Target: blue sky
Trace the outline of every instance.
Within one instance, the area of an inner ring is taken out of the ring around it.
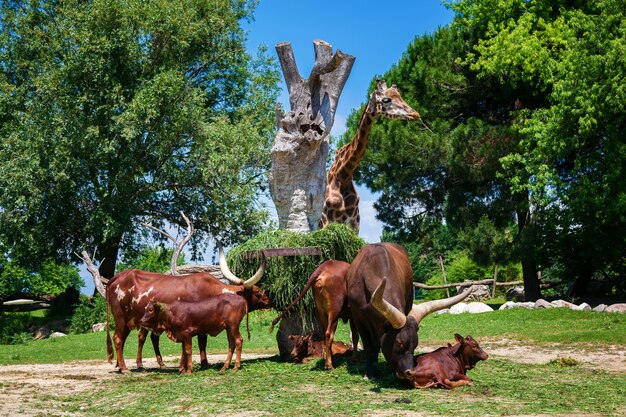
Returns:
[[[367,100],[369,84],[373,77],[384,73],[399,60],[409,44],[417,36],[433,32],[440,26],[445,26],[451,22],[454,13],[444,7],[439,0],[399,0],[389,2],[322,0],[310,2],[279,0],[261,0],[254,13],[255,20],[244,25],[248,33],[248,50],[254,54],[260,44],[268,46],[268,53],[276,56],[274,47],[277,43],[286,41],[291,43],[295,58],[301,75],[307,78],[314,63],[313,40],[320,39],[357,58],[339,101],[332,135],[339,135],[345,131],[345,121],[352,111]],[[375,217],[375,211],[372,206],[377,197],[363,187],[357,187],[360,196],[361,226],[360,236],[370,243],[380,241],[382,225]],[[86,285],[82,289],[83,294],[92,295],[94,287],[92,277],[81,264],[81,273]],[[283,80],[280,101],[285,109],[289,108],[288,94]],[[275,209],[269,200],[270,209],[275,216]],[[204,259],[210,261],[212,251]]]
[[[397,63],[408,46],[416,36],[434,32],[438,27],[447,25],[452,21],[453,13],[438,0],[405,0],[384,2],[362,1],[336,1],[319,0],[312,2],[277,0],[261,0],[255,11],[255,20],[245,26],[248,31],[248,50],[253,53],[260,44],[266,45],[270,54],[276,55],[274,47],[279,42],[290,41],[301,76],[307,78],[314,63],[313,41],[319,39],[329,42],[334,47],[357,58],[339,101],[332,135],[338,135],[344,132],[346,119],[354,109],[358,108],[367,100],[370,81],[376,76],[384,73]],[[375,217],[375,212],[372,205],[377,197],[363,187],[357,187],[360,196],[361,226],[360,236],[370,243],[379,241],[382,227]],[[284,79],[281,87],[283,91],[279,99],[285,109],[290,107]]]

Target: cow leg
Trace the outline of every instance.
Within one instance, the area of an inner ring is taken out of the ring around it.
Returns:
[[[444,379],[444,382],[453,388],[455,387],[467,385],[470,386],[472,385],[471,379],[465,375],[461,373],[457,373],[450,379]]]
[[[325,356],[325,368],[329,370],[333,369],[332,356],[332,345],[334,340],[334,336],[338,322],[338,317],[333,320],[331,318],[327,318],[328,323],[326,327],[325,340],[324,352]]]
[[[185,336],[183,339],[183,351],[181,360],[181,364],[184,368],[179,372],[184,373],[191,373],[193,368],[192,361],[192,340],[191,336]]]
[[[139,330],[138,335],[138,345],[136,363],[139,370],[143,369],[142,354],[142,350],[149,330],[145,328],[141,327]]]
[[[349,322],[351,331],[352,344],[353,348],[352,357],[352,363],[356,365],[359,361],[358,349],[359,335],[356,326],[352,320],[350,318]]]
[[[233,332],[234,336],[235,348],[235,356],[236,354],[235,365],[232,371],[236,371],[240,368],[241,364],[241,357],[243,338],[240,333],[238,327],[235,327],[234,331]]]
[[[227,356],[222,368],[221,368],[220,372],[225,372],[228,368],[230,365],[232,358],[233,352],[235,348],[235,340],[233,336],[232,331],[231,329],[227,329],[227,337],[229,345]]]
[[[123,353],[123,349],[126,339],[130,333],[130,329],[124,325],[119,328],[116,326],[113,337],[117,358],[117,365],[120,373],[125,373],[129,372],[124,360]]]
[[[160,336],[155,334],[152,331],[150,337],[151,338],[151,342],[154,350],[157,362],[160,368],[165,368],[165,365],[163,361],[162,356],[160,352],[159,343]]]
[[[208,360],[207,359],[206,350],[208,335],[204,334],[206,335],[199,334],[198,336],[197,334],[199,353],[200,351],[200,358],[201,360],[200,365],[201,369],[205,370],[209,368]]]
[[[380,343],[376,336],[369,332],[366,328],[362,326],[358,326],[358,332],[362,339],[363,343],[364,353],[366,364],[366,368],[365,379],[375,379],[377,375],[376,374],[376,365],[378,362],[378,354],[380,350]]]

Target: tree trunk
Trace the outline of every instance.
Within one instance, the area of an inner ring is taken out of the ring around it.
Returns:
[[[115,271],[117,258],[119,251],[119,243],[121,240],[121,238],[111,238],[100,248],[99,252],[99,256],[102,260],[98,268],[100,275],[104,278],[110,279],[115,275]]]
[[[580,298],[586,294],[588,286],[592,278],[595,271],[593,266],[589,263],[585,263],[580,271],[577,276],[573,286],[570,291],[569,297],[572,299]]]
[[[333,125],[338,100],[353,65],[355,58],[338,50],[332,55],[332,45],[320,40],[314,40],[315,62],[308,79],[302,78],[298,71],[290,43],[285,42],[275,45],[289,94],[290,110],[286,115],[277,103],[277,125],[278,131],[271,151],[272,163],[270,171],[270,192],[278,214],[279,227],[303,233],[317,229],[323,205],[326,185],[326,163],[329,145],[329,135]]]
[[[517,210],[518,229],[520,234],[520,259],[522,264],[522,268],[524,285],[524,295],[526,301],[535,301],[541,297],[540,287],[537,270],[536,259],[536,251],[535,247],[536,243],[534,226],[531,220],[531,212],[528,206],[528,197],[526,194],[525,199],[525,207]]]

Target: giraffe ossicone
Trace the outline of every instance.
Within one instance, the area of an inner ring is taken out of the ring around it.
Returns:
[[[414,121],[419,119],[420,115],[404,101],[395,85],[388,88],[384,80],[377,80],[376,88],[371,94],[367,105],[362,113],[356,133],[352,140],[337,151],[335,159],[327,175],[327,182],[320,226],[324,227],[333,222],[347,224],[358,232],[360,224],[359,199],[353,180],[353,174],[365,152],[371,127],[376,117],[380,116],[392,119]]]

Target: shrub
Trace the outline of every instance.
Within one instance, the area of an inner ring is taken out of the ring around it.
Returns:
[[[81,296],[80,301],[72,317],[70,327],[70,333],[78,334],[91,332],[93,324],[106,321],[106,301],[102,296],[98,295],[91,297]]]
[[[31,316],[27,313],[0,313],[0,344],[20,344],[24,343],[28,340],[32,340],[32,336],[27,331],[31,323]]]

